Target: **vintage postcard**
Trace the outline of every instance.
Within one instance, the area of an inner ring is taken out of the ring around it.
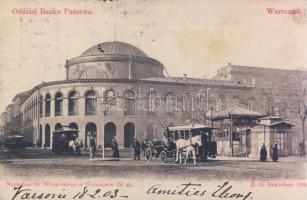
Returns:
[[[272,200],[307,199],[307,158],[306,154],[307,110],[307,0],[253,0],[215,1],[203,0],[0,0],[0,200],[52,199],[83,200],[120,199],[145,200],[204,200]]]

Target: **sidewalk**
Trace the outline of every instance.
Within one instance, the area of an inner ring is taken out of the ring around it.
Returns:
[[[214,159],[219,160],[226,160],[243,161],[251,161],[255,160],[257,161],[260,159],[257,157],[234,157],[222,156],[218,156]],[[298,156],[290,156],[286,157],[279,157],[278,160],[280,162],[307,162],[307,156],[304,157],[306,158],[301,158]],[[271,157],[268,157],[267,160],[268,162],[272,161]]]

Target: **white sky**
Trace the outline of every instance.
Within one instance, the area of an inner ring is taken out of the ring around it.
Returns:
[[[229,61],[233,64],[264,67],[288,69],[307,68],[307,39],[307,1],[272,1],[266,0],[234,1],[176,0],[172,1],[164,0],[157,1],[143,0],[115,0],[111,2],[97,1],[85,1],[72,0],[68,1],[50,0],[10,1],[0,0],[0,113],[8,105],[15,94],[30,89],[43,81],[65,80],[65,60],[78,56],[87,49],[96,44],[114,40],[114,22],[116,26],[116,40],[126,42],[138,47],[150,56],[164,64],[171,76],[182,76],[185,72],[190,77],[201,77],[214,75],[218,68],[225,66]],[[89,9],[94,10],[94,15],[12,15],[10,11],[14,8],[53,8],[63,10],[64,8]],[[298,17],[294,17],[290,15],[269,15],[265,9],[269,7],[280,9],[292,9],[299,8],[306,13]]]

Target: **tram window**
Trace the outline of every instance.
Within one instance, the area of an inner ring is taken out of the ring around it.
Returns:
[[[186,139],[190,137],[189,132],[189,130],[186,130],[185,133],[185,138],[183,139]]]
[[[180,138],[183,138],[184,140],[185,136],[184,133],[185,135],[184,131],[181,130],[180,133]]]
[[[175,131],[175,140],[179,139],[179,135],[177,131]]]

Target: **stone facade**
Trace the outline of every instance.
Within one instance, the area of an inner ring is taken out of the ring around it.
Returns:
[[[14,102],[20,114],[20,134],[24,135],[29,143],[36,144],[40,147],[50,148],[52,143],[52,131],[61,126],[71,126],[79,130],[79,136],[82,140],[87,141],[86,135],[90,132],[94,132],[97,138],[98,147],[108,147],[111,138],[116,135],[120,148],[127,148],[131,146],[132,140],[135,136],[140,140],[146,139],[162,138],[164,129],[168,126],[180,124],[188,122],[207,123],[213,113],[222,109],[235,105],[267,114],[267,105],[264,101],[264,90],[268,88],[270,77],[262,74],[271,73],[270,69],[236,66],[231,65],[221,69],[214,79],[198,79],[186,77],[167,77],[163,74],[164,66],[158,61],[149,57],[139,49],[129,44],[118,42],[111,42],[96,45],[86,51],[80,56],[67,61],[65,65],[66,71],[66,80],[44,83],[36,86],[26,93],[26,97]],[[283,114],[293,115],[291,119],[295,119],[293,98],[287,94],[288,88],[281,91],[282,98],[276,94],[272,94],[279,100],[276,107],[283,106],[284,110],[291,110]],[[287,74],[282,70],[274,70],[275,73]],[[5,123],[5,127],[13,120],[9,119]],[[296,141],[300,140],[300,135],[296,135]],[[9,116],[10,110],[6,109],[6,115]],[[287,84],[287,88],[293,86]],[[10,134],[7,130],[6,134]]]

